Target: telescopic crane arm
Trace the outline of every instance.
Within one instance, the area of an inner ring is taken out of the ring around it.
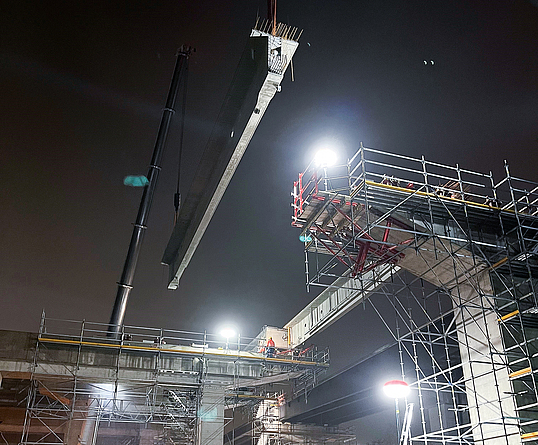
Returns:
[[[133,287],[133,280],[150,210],[161,167],[161,162],[172,118],[175,111],[176,100],[179,89],[182,72],[188,61],[193,49],[181,47],[178,52],[175,66],[166,103],[161,120],[147,177],[148,183],[144,188],[139,208],[123,270],[118,286],[116,298],[110,320],[109,336],[117,336],[121,330],[130,292]]]

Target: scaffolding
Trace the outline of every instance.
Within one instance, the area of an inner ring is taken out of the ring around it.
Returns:
[[[221,444],[225,427],[233,419],[225,418],[225,408],[245,404],[256,405],[266,397],[267,386],[285,380],[291,394],[300,390],[305,383],[309,385],[328,365],[328,351],[314,348],[306,355],[299,357],[285,353],[270,358],[253,347],[255,339],[237,336],[234,340],[214,334],[123,325],[119,338],[109,336],[107,324],[46,318],[43,313],[28,377],[27,403],[20,445],[98,445]],[[24,364],[14,363],[13,368],[24,369]]]
[[[293,343],[297,344],[319,330],[339,312],[361,301],[372,306],[398,344],[402,378],[408,382],[413,390],[406,403],[414,402],[416,412],[410,425],[409,441],[424,444],[512,444],[538,440],[538,396],[536,381],[538,349],[537,287],[538,267],[538,184],[512,176],[505,161],[503,179],[497,182],[491,173],[485,174],[461,168],[364,147],[362,143],[357,153],[343,165],[333,166],[311,163],[294,184],[292,225],[301,229],[300,239],[305,245],[306,288],[321,287],[321,294],[289,327]]]
[[[324,445],[328,444],[339,445],[356,445],[357,441],[353,430],[331,426],[296,424],[281,421],[281,407],[284,402],[284,393],[278,393],[270,394],[259,403],[250,406],[250,410],[247,415],[249,420],[239,429],[235,435],[230,434],[226,436],[225,445]]]

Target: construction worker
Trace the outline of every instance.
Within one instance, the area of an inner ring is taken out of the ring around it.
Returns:
[[[275,351],[275,344],[272,338],[273,337],[269,337],[265,350],[266,352],[266,357],[270,358],[274,357]]]

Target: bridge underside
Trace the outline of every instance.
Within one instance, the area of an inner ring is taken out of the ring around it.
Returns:
[[[387,400],[380,396],[379,379],[379,370],[388,375],[399,375],[400,369],[397,344],[383,348],[364,358],[357,364],[333,376],[322,382],[308,393],[308,397],[299,397],[286,406],[284,419],[289,422],[309,424],[314,423],[318,425],[337,425],[371,415],[387,409]]]

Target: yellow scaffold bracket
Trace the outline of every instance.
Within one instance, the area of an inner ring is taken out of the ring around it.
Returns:
[[[521,435],[521,440],[533,440],[538,437],[538,431],[536,431],[534,432],[526,433]]]
[[[367,185],[390,189],[417,195],[431,197],[440,198],[451,201],[456,202],[465,203],[465,204],[494,210],[503,211],[510,213],[516,213],[512,210],[508,209],[503,209],[499,207],[489,205],[457,198],[436,195],[435,193],[425,192],[424,191],[405,188],[399,186],[395,186],[388,184],[379,183],[369,180],[364,180]],[[456,192],[460,192],[457,189]]]
[[[516,378],[524,376],[529,374],[532,372],[531,367],[528,367],[511,373],[509,374],[509,378]]]
[[[520,311],[518,310],[516,310],[503,316],[498,319],[498,321],[506,321],[516,316]]]
[[[490,270],[493,270],[499,267],[504,264],[504,263],[508,261],[508,257],[504,257],[504,258],[500,260],[494,264],[490,267]]]

